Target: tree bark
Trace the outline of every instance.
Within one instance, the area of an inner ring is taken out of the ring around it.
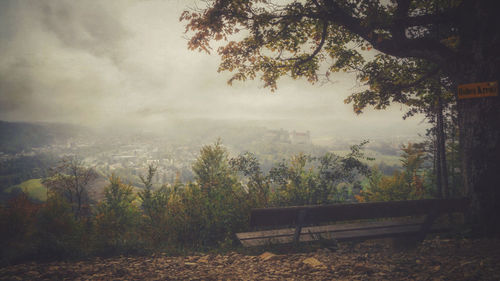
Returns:
[[[446,141],[446,135],[444,129],[443,107],[442,103],[441,92],[440,88],[437,92],[437,113],[436,120],[437,118],[436,131],[437,143],[438,165],[438,183],[440,183],[439,192],[440,190],[440,198],[449,198],[448,172],[447,170],[446,147],[445,143]]]
[[[499,144],[500,134],[500,101],[499,97],[488,97],[484,98],[463,99],[458,101],[459,121],[460,134],[459,138],[462,154],[462,170],[465,190],[472,200],[472,218],[477,230],[483,235],[489,235],[500,236],[500,150]],[[498,78],[494,80],[490,77],[467,82],[498,81]]]
[[[434,158],[435,156],[434,162],[434,166],[436,178],[437,193],[437,197],[439,198],[443,198],[443,193],[442,176],[442,172],[441,167],[442,169],[441,160],[441,154],[439,150],[439,138],[437,132],[437,127],[435,131],[434,152]]]

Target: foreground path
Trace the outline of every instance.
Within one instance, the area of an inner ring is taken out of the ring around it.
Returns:
[[[257,256],[230,253],[223,255],[172,257],[158,255],[147,257],[120,257],[105,259],[95,258],[90,260],[75,262],[31,263],[0,268],[0,280],[500,280],[500,240],[452,240],[435,239],[426,241],[415,250],[396,250],[388,243],[381,241],[360,243],[355,245],[343,245],[336,251],[321,249],[314,252],[277,255],[267,252]]]

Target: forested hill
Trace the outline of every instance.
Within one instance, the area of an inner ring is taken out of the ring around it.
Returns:
[[[33,123],[0,121],[0,152],[12,154],[34,147],[38,147],[50,144],[56,141],[64,141],[69,138],[78,134],[83,128],[75,125],[56,123]]]

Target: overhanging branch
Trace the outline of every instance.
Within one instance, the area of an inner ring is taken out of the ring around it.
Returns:
[[[402,0],[397,2],[403,6],[397,8],[396,19],[389,25],[383,27],[391,32],[391,36],[387,38],[377,34],[376,30],[381,28],[381,26],[367,26],[362,24],[361,19],[355,17],[347,13],[342,7],[332,0],[325,0],[322,10],[327,12],[318,14],[318,16],[323,17],[325,21],[331,22],[344,27],[351,32],[356,34],[371,44],[376,49],[387,54],[398,57],[411,57],[427,59],[439,64],[456,55],[455,52],[444,45],[436,39],[424,38],[410,39],[405,36],[405,26],[415,25],[417,20],[429,19],[423,16],[410,18],[407,14],[407,10],[406,6],[408,1]]]

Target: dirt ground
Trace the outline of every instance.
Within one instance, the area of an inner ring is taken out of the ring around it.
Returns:
[[[416,248],[403,250],[396,248],[388,241],[379,240],[354,244],[344,243],[334,250],[322,248],[310,252],[278,254],[269,252],[262,252],[252,255],[233,252],[225,254],[213,254],[173,257],[159,254],[146,257],[117,257],[104,259],[100,258],[73,262],[31,263],[9,266],[0,269],[0,280],[500,280],[500,241],[484,239],[478,240],[454,239],[443,239],[435,238],[425,241]]]

